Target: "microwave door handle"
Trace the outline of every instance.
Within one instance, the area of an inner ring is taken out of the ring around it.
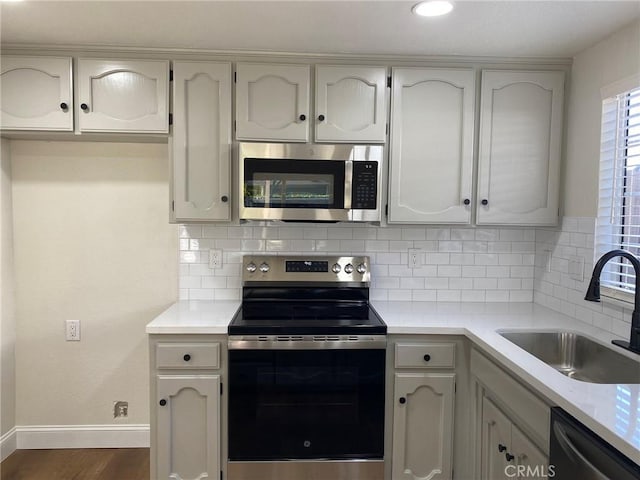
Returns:
[[[345,166],[344,191],[344,210],[351,210],[352,189],[353,173],[353,160],[348,160],[344,162]]]
[[[570,458],[576,463],[584,466],[592,473],[589,477],[590,480],[609,480],[609,477],[605,475],[585,457],[571,441],[562,425],[556,422],[553,425],[554,432],[561,447],[569,458]]]

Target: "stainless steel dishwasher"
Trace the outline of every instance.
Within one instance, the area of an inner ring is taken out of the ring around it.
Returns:
[[[554,473],[553,480],[636,480],[640,479],[640,466],[624,455],[562,409],[555,406],[551,413],[550,454],[549,464]]]

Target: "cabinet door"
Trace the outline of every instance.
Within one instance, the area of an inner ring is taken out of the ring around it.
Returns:
[[[44,130],[73,131],[72,59],[68,57],[38,57],[6,56],[2,55],[1,59],[0,82],[1,87],[0,96],[1,100],[0,105],[0,127],[4,130]]]
[[[559,200],[559,174],[563,123],[562,119],[563,105],[564,73],[556,71],[542,72],[486,71],[482,74],[477,224],[557,225]]]
[[[316,88],[315,140],[321,142],[384,143],[386,135],[386,67],[316,66]]]
[[[391,115],[389,217],[389,223],[449,223],[470,224],[473,166],[474,119],[475,97],[475,75],[472,69],[398,68],[393,70]]]
[[[173,166],[172,172],[173,204],[173,219],[177,221],[192,220],[230,220],[231,102],[231,67],[230,63],[174,62],[173,100],[174,104],[174,123],[171,147]]]
[[[236,68],[236,138],[240,140],[255,140],[305,142],[309,140],[309,95],[310,69],[308,65],[289,65],[245,64],[239,63]]]
[[[452,475],[452,454],[455,374],[439,374],[399,373],[395,375],[393,433],[392,480],[408,479],[413,480],[428,478],[433,479],[450,479]]]
[[[78,118],[79,130],[85,132],[168,133],[168,95],[169,61],[157,61],[97,59],[78,59]]]
[[[482,400],[482,427],[481,462],[482,480],[499,480],[508,478],[506,467],[514,463],[507,461],[506,455],[511,452],[511,421],[485,396]]]
[[[548,457],[530,441],[518,427],[512,424],[511,437],[511,453],[514,455],[516,464],[525,466],[527,475],[527,478],[538,479],[545,479],[549,478],[548,471]]]
[[[160,375],[157,378],[157,444],[157,475],[159,480],[193,480],[207,478],[219,478],[220,466],[220,404],[219,400],[220,390],[220,377],[216,375],[186,375],[182,376]]]

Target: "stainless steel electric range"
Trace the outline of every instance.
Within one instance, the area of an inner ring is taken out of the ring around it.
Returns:
[[[369,304],[370,264],[368,257],[304,257],[246,256],[243,260],[243,291],[242,306],[229,325],[229,450],[228,476],[230,480],[306,479],[357,480],[384,479],[384,399],[386,326]]]

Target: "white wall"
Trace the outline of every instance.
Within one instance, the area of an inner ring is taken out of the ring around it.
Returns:
[[[566,135],[567,148],[564,181],[564,215],[572,217],[593,217],[597,215],[599,161],[600,153],[600,129],[602,100],[601,95],[601,88],[640,72],[640,20],[635,22],[575,56],[571,76],[570,95],[568,105],[568,125]]]
[[[20,426],[37,425],[148,424],[148,352],[145,325],[177,299],[177,227],[168,223],[168,166],[166,145],[77,142],[13,141],[11,145],[13,185],[17,335],[16,354],[17,410],[16,423]],[[65,319],[81,320],[81,342],[65,342]],[[129,419],[114,421],[111,406],[115,400],[129,400]]]
[[[16,340],[15,327],[14,299],[13,262],[13,229],[11,183],[11,164],[8,140],[1,139],[0,161],[1,165],[0,184],[0,335],[0,437],[11,431],[15,425],[15,344]]]

